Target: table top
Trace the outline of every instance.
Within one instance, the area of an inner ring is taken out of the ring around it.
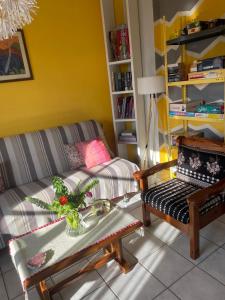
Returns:
[[[55,221],[24,235],[10,241],[9,245],[11,257],[18,272],[23,286],[25,281],[37,273],[39,273],[45,269],[58,263],[66,258],[103,241],[111,238],[120,233],[126,236],[129,228],[137,228],[142,226],[142,223],[119,207],[115,206],[109,213],[101,217],[97,225],[87,232],[81,235],[74,237],[69,237],[66,233],[66,221],[63,219]],[[47,252],[51,251],[52,256],[42,267],[32,270],[27,267],[27,261],[39,252]]]

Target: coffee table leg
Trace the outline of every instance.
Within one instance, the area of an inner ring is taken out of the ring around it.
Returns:
[[[115,259],[118,263],[120,265],[121,271],[125,273],[129,272],[131,268],[127,262],[124,258],[123,256],[122,245],[121,239],[117,240],[112,243],[111,244],[112,251],[114,251],[116,255]]]
[[[41,281],[37,286],[36,284],[36,287],[38,291],[39,295],[42,300],[50,300],[52,299],[49,292],[45,281]]]

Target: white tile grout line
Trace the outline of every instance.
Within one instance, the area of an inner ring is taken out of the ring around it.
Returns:
[[[151,299],[154,300],[165,292],[168,291],[169,291],[179,300],[183,300],[172,291],[168,288],[165,290],[164,290],[161,292],[156,296]]]
[[[203,262],[213,254],[220,249],[223,249],[225,252],[225,249],[222,247],[220,246],[212,252],[208,257],[207,255],[207,258],[202,261],[198,264],[197,263],[196,267],[207,274],[215,280],[219,282],[221,284],[225,286],[225,283],[222,282],[209,273],[205,270],[200,267],[199,265]]]
[[[102,279],[108,289],[112,291],[111,292],[115,295],[116,299],[120,299],[119,298],[110,287],[106,281],[103,277],[98,271],[97,269],[96,271],[98,274]],[[101,286],[97,287],[96,289],[90,293],[86,294],[85,297],[82,298],[82,299],[86,297],[95,291],[99,288],[103,287]],[[110,281],[114,279],[120,275],[122,273],[118,273],[120,274],[116,275],[111,279],[110,280]]]
[[[217,248],[207,255],[203,260],[196,264],[194,264],[175,249],[169,246],[171,245],[162,241],[164,244],[150,254],[151,255],[154,253],[167,245],[167,246],[185,259],[193,264],[193,268],[186,272],[179,278],[170,285],[171,286],[166,287],[160,279],[158,278],[147,269],[138,261],[139,264],[149,273],[161,283],[166,289],[161,292],[156,296],[153,299],[157,298],[158,296],[168,290],[180,299],[175,293],[170,290],[170,287],[173,285],[188,273],[190,272],[196,267],[202,271],[221,284],[225,286],[225,284],[220,281],[216,278],[214,277],[206,271],[200,268],[199,265],[220,248],[224,250],[222,247],[224,244],[220,246],[211,241],[206,238],[205,239],[217,246]],[[113,291],[108,284],[100,274],[97,270],[96,270],[98,274],[109,289],[110,289],[117,299],[119,299],[118,297]],[[9,299],[8,290],[7,290],[2,270],[0,267],[0,274],[2,275],[4,286],[7,296],[8,300]],[[84,296],[83,298],[89,295],[101,287],[97,287],[96,289],[89,293]],[[114,276],[109,282],[119,276],[120,274]],[[22,293],[13,298],[12,300],[22,295],[24,293]],[[133,255],[125,246],[124,248],[132,255]],[[12,269],[5,271],[4,274],[12,270],[13,268]],[[63,300],[62,295],[59,293],[60,298]],[[153,222],[156,221],[155,219]]]
[[[174,292],[170,290],[170,287],[173,285],[188,273],[192,271],[195,267],[199,269],[221,284],[224,285],[223,283],[216,278],[214,277],[206,271],[200,268],[199,265],[201,263],[206,260],[206,259],[220,248],[224,249],[223,248],[218,246],[215,250],[210,253],[209,255],[196,265],[191,262],[193,264],[193,268],[186,272],[170,285],[167,288],[159,278],[153,274],[143,265],[139,262],[138,263],[149,273],[161,283],[161,284],[166,288],[153,298],[154,299],[156,298],[167,290],[168,290],[174,294],[179,299],[180,299]],[[110,289],[117,299],[119,299],[118,297],[110,287],[108,284],[100,274],[97,270],[98,275],[102,278],[103,281],[109,289]],[[176,250],[172,248],[172,250],[176,252],[177,254],[181,256],[186,260],[190,262],[188,259],[181,254],[176,251]],[[89,293],[86,294],[83,298],[87,297],[89,295],[94,292],[101,287],[97,287],[97,288]],[[168,244],[164,244],[157,250],[152,252],[151,255],[163,247],[164,247]],[[5,281],[4,283],[5,291],[6,289],[8,299],[9,299],[8,292],[6,288]],[[109,282],[119,276],[121,273],[110,279],[110,281]],[[22,295],[24,293],[22,293],[10,300],[12,300]],[[62,295],[59,293],[60,298],[63,300]],[[133,255],[131,252],[126,249],[131,255]],[[4,280],[4,278],[2,275],[3,278],[3,282]],[[1,271],[1,276],[2,274],[2,272]]]
[[[180,300],[183,300],[171,290],[168,288],[169,291]]]
[[[159,278],[152,273],[140,262],[139,263],[140,265],[154,277],[162,284],[166,287],[166,291],[168,289],[175,283],[179,280],[185,275],[195,268],[195,265],[191,262],[193,264],[193,267],[182,275],[180,277],[167,287]],[[160,294],[159,294],[152,299],[158,298],[157,297],[164,292],[165,292],[165,290],[161,292],[160,293]],[[157,251],[166,246],[169,246],[166,244],[162,246],[161,246]],[[178,254],[183,257],[183,258],[189,262],[190,262],[188,259],[178,253],[176,254]],[[174,293],[173,294],[177,296],[179,300],[180,298]],[[156,252],[155,250],[151,255]]]

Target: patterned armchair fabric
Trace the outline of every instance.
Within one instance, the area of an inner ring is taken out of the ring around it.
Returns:
[[[151,206],[156,209],[164,213],[185,224],[188,224],[190,220],[189,215],[189,207],[187,201],[188,196],[195,192],[201,188],[187,182],[177,179],[172,179],[155,187],[151,188],[147,191],[142,193],[141,197],[143,201]],[[225,202],[224,192],[218,195],[209,199],[200,207],[199,212],[200,215],[204,215],[211,209]]]
[[[189,183],[202,187],[206,187],[217,182],[223,178],[225,178],[225,156],[217,152],[212,152],[206,151],[208,152],[200,151],[183,145],[179,147],[178,155],[177,178]]]

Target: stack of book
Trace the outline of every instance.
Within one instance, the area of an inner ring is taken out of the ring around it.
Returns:
[[[223,104],[222,106],[217,104],[206,104],[205,101],[201,100],[194,100],[194,101],[187,103],[170,103],[170,108],[169,115],[172,116],[181,116],[192,117],[205,118],[222,119],[224,118],[223,109]]]
[[[225,70],[223,69],[218,69],[216,70],[210,71],[194,72],[188,74],[188,80],[205,79],[213,79],[224,78],[225,74]]]
[[[119,138],[119,142],[128,143],[135,143],[137,142],[136,133],[132,131],[124,131],[120,133]]]
[[[127,91],[132,90],[132,74],[129,70],[128,72],[120,72],[112,73],[112,85],[113,91]]]
[[[130,52],[129,35],[127,25],[121,25],[121,26],[109,32],[109,39],[111,47],[112,55],[113,59],[116,60],[122,60],[129,59],[130,57]]]
[[[184,65],[181,63],[174,63],[176,64],[172,64],[168,65],[168,82],[174,82],[181,81],[185,79],[185,74]]]
[[[205,113],[189,112],[178,112],[170,111],[169,114],[171,116],[181,116],[192,117],[205,118],[220,119],[224,119],[224,114],[220,114],[216,113],[216,114],[209,113]]]
[[[187,103],[170,103],[170,112],[187,112],[189,111],[194,112],[197,108],[198,105],[202,103],[202,100],[194,100],[194,101]]]
[[[134,101],[133,96],[129,96],[125,97],[118,97],[117,100],[117,115],[119,119],[134,118]]]

